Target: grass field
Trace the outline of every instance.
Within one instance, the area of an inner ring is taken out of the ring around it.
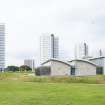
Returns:
[[[28,82],[24,82],[23,76],[22,75],[18,73],[19,74],[13,73],[15,74],[8,73],[10,74],[6,73],[4,74],[0,74],[0,105],[105,105],[105,84],[99,84],[75,83],[60,83],[57,81],[56,83],[48,82],[34,82],[32,81]],[[22,79],[18,79],[21,77],[22,77]]]

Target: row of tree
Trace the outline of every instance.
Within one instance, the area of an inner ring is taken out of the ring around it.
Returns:
[[[26,71],[31,71],[32,70],[29,66],[25,65],[23,65],[19,67],[17,66],[8,66],[6,69],[6,71],[13,71],[11,72],[21,71],[25,72]]]

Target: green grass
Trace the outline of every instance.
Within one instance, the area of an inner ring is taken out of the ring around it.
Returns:
[[[89,84],[76,84],[58,83],[40,83],[28,82],[24,82],[4,81],[6,82],[2,81],[0,83],[0,105],[105,105],[105,85],[93,84],[95,85]]]
[[[47,77],[31,77],[26,73],[20,74],[22,73],[1,73],[0,76],[0,105],[105,105],[105,84],[102,84],[105,82],[100,82],[100,85],[97,81],[96,83],[98,84],[91,84],[95,82],[92,81],[100,80],[104,81],[105,76],[101,76],[85,77],[76,77],[74,81],[73,79],[75,78],[63,77],[51,77],[53,78]],[[85,81],[90,80],[87,82]],[[67,81],[67,82],[64,81],[68,80]],[[45,80],[42,80],[43,79]],[[78,81],[80,82],[77,82]],[[86,82],[83,82],[84,81]]]

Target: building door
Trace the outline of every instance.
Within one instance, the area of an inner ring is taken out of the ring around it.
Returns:
[[[96,74],[103,74],[103,67],[97,67],[96,72]]]
[[[71,73],[69,74],[74,75],[75,75],[75,67],[72,67],[71,69]]]

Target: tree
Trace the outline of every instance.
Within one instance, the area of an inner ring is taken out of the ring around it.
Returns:
[[[25,65],[21,65],[23,66],[20,66],[20,71],[31,71],[32,70],[29,66]]]
[[[19,67],[17,66],[9,66],[5,69],[8,71],[10,71],[14,72],[19,71]]]

